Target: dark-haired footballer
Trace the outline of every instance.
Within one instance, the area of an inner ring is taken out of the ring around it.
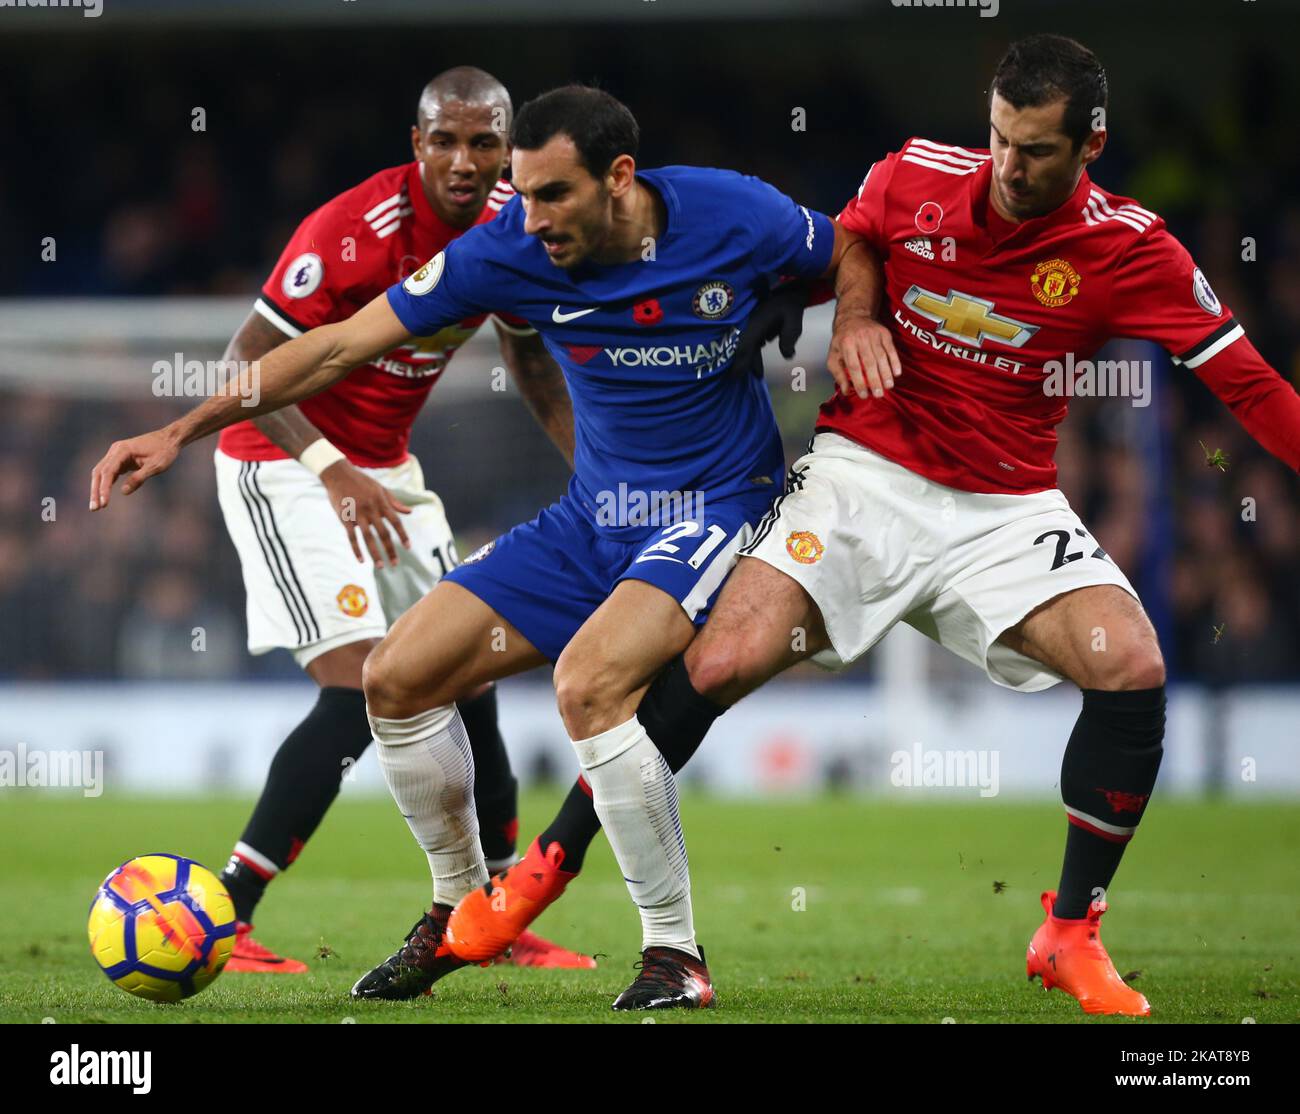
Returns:
[[[571,85],[525,104],[511,128],[513,198],[494,220],[473,228],[346,321],[313,330],[269,353],[261,363],[261,400],[252,413],[280,408],[323,390],[378,353],[486,311],[505,311],[533,325],[566,375],[575,423],[574,476],[565,497],[467,559],[398,619],[364,665],[367,710],[390,790],[423,848],[442,863],[433,904],[399,950],[354,985],[357,997],[412,997],[467,961],[452,953],[445,930],[453,905],[489,878],[473,827],[474,769],[456,697],[477,685],[553,661],[559,708],[644,925],[641,973],[615,1003],[616,1009],[709,1005],[714,993],[691,923],[688,874],[671,767],[633,714],[650,680],[689,643],[739,552],[771,505],[784,470],[781,443],[766,388],[737,357],[743,329],[778,276],[816,278],[833,269],[850,240],[829,218],[798,205],[763,181],[726,171],[682,166],[637,170],[638,127],[629,109],[603,91]],[[235,395],[211,398],[169,427],[114,445],[94,470],[91,505],[104,506],[118,475],[133,470],[124,492],[169,466],[183,445],[249,415]]]
[[[1060,783],[1068,824],[1060,886],[1041,895],[1045,917],[1027,949],[1027,974],[1070,993],[1088,1013],[1148,1015],[1146,997],[1122,981],[1101,943],[1099,923],[1116,869],[1147,808],[1163,753],[1165,670],[1156,635],[1132,587],[1056,488],[1055,427],[1066,415],[1068,397],[1048,384],[1069,353],[1085,360],[1112,336],[1157,341],[1222,399],[1257,441],[1293,470],[1300,467],[1300,397],[1259,355],[1189,255],[1156,214],[1093,183],[1087,171],[1106,146],[1107,81],[1097,56],[1072,39],[1042,34],[1013,44],[993,75],[989,105],[990,148],[974,149],[917,138],[875,164],[837,219],[884,258],[884,286],[869,254],[849,252],[836,273],[837,308],[829,364],[859,369],[873,388],[869,397],[840,391],[823,404],[810,451],[793,466],[785,495],[750,540],[698,637],[652,684],[637,713],[664,754],[691,754],[717,714],[805,657],[836,668],[861,656],[901,619],[1011,689],[1036,692],[1068,678],[1083,691],[1082,711],[1065,748]],[[574,796],[517,866],[462,901],[449,922],[455,950],[469,957],[498,952],[562,891],[594,833]],[[898,364],[885,357],[884,337],[896,344]],[[661,826],[675,822],[675,808],[655,815]],[[807,631],[807,642],[791,648],[794,629]]]
[[[361,687],[363,660],[395,619],[433,586],[458,558],[439,496],[426,489],[419,462],[407,449],[413,421],[459,347],[483,324],[486,315],[475,314],[376,354],[331,388],[296,405],[224,429],[214,455],[220,504],[241,564],[247,594],[248,646],[254,655],[285,648],[321,689],[316,705],[285,739],[271,762],[263,792],[221,876],[237,908],[238,933],[227,971],[298,973],[307,967],[266,947],[251,934],[254,912],[270,882],[295,861],[338,794],[341,780],[372,740]],[[514,193],[506,179],[511,99],[498,79],[474,67],[457,67],[437,75],[422,91],[410,132],[413,160],[381,171],[322,205],[304,220],[287,244],[249,315],[227,348],[226,359],[254,361],[316,325],[342,321],[468,229],[494,219]],[[487,860],[505,868],[516,859],[517,787],[498,725],[495,689],[489,686],[464,692],[459,706],[478,771],[474,792],[477,827]],[[503,356],[524,396],[567,460],[572,454],[572,417],[561,373],[525,322],[494,316]],[[516,964],[592,967],[595,962],[529,933],[511,952]]]

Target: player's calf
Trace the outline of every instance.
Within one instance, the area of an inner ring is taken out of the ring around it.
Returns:
[[[1069,921],[1081,921],[1103,901],[1129,841],[1133,838],[1153,791],[1162,757],[1165,722],[1164,667],[1155,634],[1139,603],[1129,593],[1109,584],[1071,592],[1048,602],[1006,634],[1003,640],[1081,685],[1083,704],[1063,756],[1060,785],[1068,822],[1067,841],[1060,885],[1055,897],[1054,916]]]
[[[678,598],[643,580],[623,580],[570,641],[556,664],[556,682],[561,711],[599,817],[642,919],[643,947],[667,946],[694,956],[695,949],[688,866],[672,771],[634,713],[644,690],[664,665],[682,651],[694,635],[693,625]]]

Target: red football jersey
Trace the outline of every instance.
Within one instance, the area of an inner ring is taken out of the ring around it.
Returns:
[[[1049,214],[1013,225],[990,208],[991,154],[915,138],[876,164],[838,218],[845,227],[866,237],[883,257],[886,283],[885,306],[904,374],[881,399],[834,396],[821,407],[817,429],[837,431],[938,484],[975,492],[1026,493],[1056,486],[1056,427],[1066,414],[1069,397],[1056,387],[1113,336],[1154,340],[1189,368],[1198,368],[1244,336],[1186,251],[1154,213],[1094,185],[1085,170],[1071,198]]]
[[[344,320],[396,282],[402,281],[462,233],[434,214],[424,193],[418,161],[383,170],[324,204],[301,223],[263,287],[254,309],[291,338],[319,325]],[[398,348],[372,363],[357,368],[336,385],[298,404],[303,413],[357,466],[388,467],[405,460],[411,427],[427,396],[455,351],[483,324],[481,314]],[[219,449],[239,460],[284,459],[288,456],[248,421],[227,427],[220,435]],[[491,220],[515,192],[503,178],[493,187],[477,224]]]

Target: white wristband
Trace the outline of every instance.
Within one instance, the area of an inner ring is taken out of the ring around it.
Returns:
[[[307,446],[298,457],[299,462],[319,477],[326,469],[335,463],[346,459],[345,455],[327,439],[322,437]]]

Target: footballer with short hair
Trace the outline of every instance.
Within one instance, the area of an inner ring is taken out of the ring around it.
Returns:
[[[1147,1015],[1148,1000],[1119,976],[1099,938],[1112,879],[1151,798],[1163,751],[1166,671],[1155,633],[1131,585],[1056,488],[1055,431],[1069,400],[1045,388],[1049,367],[1071,353],[1086,358],[1112,336],[1155,340],[1222,399],[1257,442],[1292,469],[1300,468],[1300,397],[1262,358],[1187,252],[1152,211],[1093,183],[1088,170],[1106,147],[1107,80],[1099,59],[1078,41],[1038,34],[1013,44],[995,71],[988,102],[989,148],[973,149],[917,137],[875,164],[837,219],[861,241],[845,251],[836,275],[837,307],[828,364],[837,381],[854,381],[823,403],[810,450],[789,472],[786,489],[748,544],[698,637],[652,683],[637,713],[660,746],[692,752],[718,714],[783,670],[809,657],[834,669],[856,659],[903,620],[1008,688],[1034,692],[1068,679],[1082,690],[1082,710],[1065,747],[1060,784],[1068,824],[1059,886],[1040,895],[1045,917],[1027,948],[1027,974],[1074,996],[1088,1013]],[[546,905],[527,899],[543,888],[514,869],[462,900],[449,921],[453,942],[486,940],[498,951]],[[551,826],[523,861],[582,854],[584,833],[571,826],[561,847]],[[1106,631],[1105,651],[1093,649],[1096,629]]]
[[[751,371],[742,344],[744,329],[779,276],[815,278],[831,271],[849,240],[829,218],[797,204],[767,183],[729,171],[681,165],[644,171],[635,164],[639,130],[630,110],[604,91],[569,85],[525,104],[511,130],[514,197],[495,219],[472,228],[346,320],[312,329],[267,355],[261,366],[259,413],[309,398],[383,352],[477,314],[505,310],[534,326],[565,373],[575,417],[574,475],[564,497],[471,556],[400,617],[367,659],[363,676],[367,710],[389,788],[433,867],[435,900],[396,952],[356,982],[354,997],[414,997],[468,961],[451,950],[446,923],[455,903],[490,879],[473,827],[474,766],[456,699],[476,686],[553,661],[559,709],[632,894],[645,915],[641,972],[614,1004],[619,1009],[711,1005],[714,991],[691,925],[689,884],[672,770],[685,759],[665,741],[657,746],[635,712],[647,685],[693,638],[737,555],[770,507],[785,463],[767,388]],[[247,416],[237,393],[213,397],[168,427],[114,444],[92,472],[92,509],[106,507],[116,478],[129,472],[124,494],[171,465],[183,445]],[[600,509],[610,492],[691,494],[692,515],[602,517]],[[526,860],[516,873],[526,884],[535,866]]]
[[[248,646],[253,655],[284,647],[321,689],[311,712],[286,738],[273,758],[263,791],[221,877],[235,904],[239,927],[228,971],[305,972],[303,962],[280,955],[251,936],[253,914],[270,881],[294,862],[339,792],[340,781],[372,741],[362,688],[362,663],[393,622],[457,563],[453,537],[437,495],[426,488],[418,459],[407,450],[412,424],[455,352],[486,320],[479,313],[376,354],[329,389],[298,404],[227,427],[219,439],[214,461],[222,513],[240,560],[247,596]],[[253,362],[313,327],[345,319],[471,227],[494,219],[514,194],[506,178],[511,101],[505,86],[481,69],[462,65],[438,74],[423,88],[410,134],[413,160],[381,171],[322,205],[298,225],[224,358]],[[481,685],[460,693],[460,711],[477,770],[474,820],[488,861],[503,869],[516,859],[517,790],[498,726],[495,689]],[[525,322],[495,315],[504,360],[540,422],[567,460],[572,458],[572,416],[561,373]],[[595,962],[530,934],[512,952],[515,963],[592,967]]]

